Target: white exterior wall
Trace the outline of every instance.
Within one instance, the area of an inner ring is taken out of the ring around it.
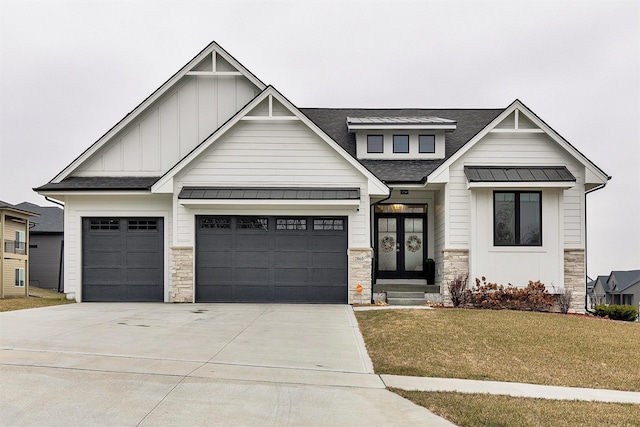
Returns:
[[[230,205],[220,201],[212,201],[205,206],[181,206],[176,196],[175,202],[177,222],[175,231],[176,239],[174,245],[179,246],[190,246],[194,244],[194,216],[207,214],[250,215],[308,215],[349,216],[349,247],[370,247],[370,222],[368,188],[368,179],[356,170],[331,147],[299,121],[242,121],[237,124],[197,158],[174,179],[174,193],[178,194],[182,186],[277,187],[345,187],[360,188],[361,198],[359,206],[336,206],[330,201],[310,204],[305,201],[288,201],[282,205],[270,200],[252,202],[247,201]]]
[[[584,167],[544,134],[489,134],[450,167],[447,194],[450,211],[449,216],[449,244],[453,247],[466,247],[469,243],[469,192],[464,171],[464,165],[483,166],[553,166],[566,165],[568,169],[577,179],[575,187],[564,191],[563,225],[564,231],[564,247],[569,248],[584,247],[584,225],[582,220],[584,216]]]
[[[446,225],[445,202],[445,187],[442,190],[435,192],[434,215],[435,216],[434,223],[434,259],[436,263],[436,267],[435,284],[441,286],[442,286],[443,260],[443,249],[445,249],[445,235]]]
[[[553,286],[562,286],[564,279],[564,257],[562,215],[563,197],[561,189],[542,189],[542,246],[524,247],[493,247],[493,189],[474,189],[471,193],[470,201],[471,225],[471,238],[469,263],[470,281],[485,276],[491,282],[506,285],[510,283],[515,286],[526,286],[529,280],[540,280],[549,290]]]
[[[525,285],[531,280],[541,280],[547,287],[562,286],[564,279],[564,248],[584,248],[584,167],[549,138],[546,134],[536,133],[518,134],[514,133],[500,134],[493,133],[486,136],[450,167],[445,202],[445,215],[447,223],[445,248],[469,248],[470,282],[477,277],[486,276],[490,281],[502,284]],[[468,183],[464,174],[464,165],[483,166],[552,166],[565,165],[577,179],[576,185],[567,190],[529,186],[510,189],[542,191],[542,221],[543,247],[493,247],[493,189],[474,188],[468,189]]]
[[[135,172],[136,176],[158,176],[165,172],[250,101],[260,91],[243,76],[185,76],[176,87],[169,91],[147,109],[145,113],[128,125],[76,170],[72,175],[79,176],[129,176]]]
[[[164,221],[164,281],[165,285],[164,294],[165,301],[168,301],[169,279],[169,249],[172,236],[172,222],[171,195],[148,195],[76,196],[68,196],[64,198],[65,205],[64,216],[64,238],[65,242],[64,259],[64,291],[68,298],[74,298],[78,301],[82,301],[82,288],[81,284],[82,276],[82,217],[162,217]]]

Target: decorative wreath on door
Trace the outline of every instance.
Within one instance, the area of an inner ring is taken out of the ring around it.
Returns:
[[[392,252],[396,247],[395,239],[391,236],[384,236],[381,242],[382,250],[384,252]]]
[[[406,247],[410,252],[414,252],[414,253],[421,249],[421,240],[418,236],[414,235],[412,235],[407,238],[406,243]]]

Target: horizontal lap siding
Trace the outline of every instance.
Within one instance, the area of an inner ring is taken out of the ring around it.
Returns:
[[[490,134],[477,144],[450,168],[449,199],[450,213],[450,234],[449,238],[452,245],[468,245],[469,241],[468,217],[469,213],[469,194],[463,165],[502,166],[551,166],[566,165],[569,170],[577,179],[576,185],[572,188],[564,191],[564,209],[563,213],[564,229],[564,241],[565,247],[582,247],[584,235],[582,221],[584,217],[583,197],[584,191],[584,168],[545,134],[512,135]]]
[[[176,191],[186,185],[221,186],[351,187],[360,188],[363,201],[358,212],[353,208],[334,207],[326,211],[333,215],[349,213],[350,245],[368,245],[370,239],[365,214],[368,210],[367,180],[321,138],[299,121],[275,122],[242,122],[238,123],[194,161],[192,166],[175,178]],[[191,244],[193,240],[193,217],[195,210],[178,206],[178,244]],[[322,214],[313,212],[313,208],[292,210],[285,207],[275,209],[295,215],[302,214]],[[197,212],[211,214],[213,208],[203,209]],[[258,207],[248,211],[259,212]]]

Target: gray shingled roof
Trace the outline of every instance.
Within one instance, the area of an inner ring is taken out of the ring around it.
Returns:
[[[38,191],[54,191],[58,190],[71,191],[112,190],[124,190],[128,191],[139,190],[149,190],[152,185],[160,178],[158,177],[67,177],[59,183],[48,183],[33,190]]]
[[[23,202],[15,206],[17,206],[22,209],[39,214],[39,216],[30,218],[31,222],[35,223],[35,226],[30,229],[30,233],[63,233],[64,229],[64,210],[58,207],[44,207],[27,202]]]
[[[181,199],[216,199],[269,200],[348,200],[360,198],[360,191],[356,188],[230,188],[226,187],[222,188],[206,187],[184,187],[181,191],[178,197]]]
[[[621,292],[629,287],[634,285],[640,281],[640,270],[632,270],[628,271],[612,271],[610,275],[615,275],[618,283],[615,292]]]
[[[504,109],[344,109],[300,108],[302,112],[352,156],[356,159],[356,151],[355,134],[348,132],[347,123],[347,118],[388,117],[436,117],[454,121],[458,124],[454,131],[445,133],[445,158],[437,160],[361,160],[359,161],[380,179],[388,183],[399,182],[423,182],[429,174],[456,152],[501,113]]]
[[[7,202],[0,200],[0,209],[9,209],[14,210],[20,212],[24,214],[33,214],[37,215],[37,212],[22,208],[20,206],[11,204]]]
[[[427,176],[457,151],[501,113],[504,109],[348,109],[302,108],[302,112],[352,156],[356,158],[355,134],[349,132],[347,126],[347,117],[365,119],[374,117],[383,118],[436,118],[457,122],[456,130],[445,133],[445,158],[436,160],[359,160],[362,164],[381,180],[388,183],[397,183],[424,182]],[[69,177],[58,183],[48,183],[34,190],[38,191],[54,191],[137,190],[148,190],[161,177]]]
[[[575,182],[576,179],[565,166],[549,167],[524,167],[520,166],[500,167],[465,166],[464,171],[469,182]]]

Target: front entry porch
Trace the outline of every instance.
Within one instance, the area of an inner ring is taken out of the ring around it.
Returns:
[[[373,288],[374,300],[382,300],[392,305],[422,305],[429,301],[440,301],[440,287],[435,285],[435,262],[429,257],[427,231],[428,206],[424,204],[420,205],[400,204],[375,205],[374,218],[375,266],[375,278]]]

